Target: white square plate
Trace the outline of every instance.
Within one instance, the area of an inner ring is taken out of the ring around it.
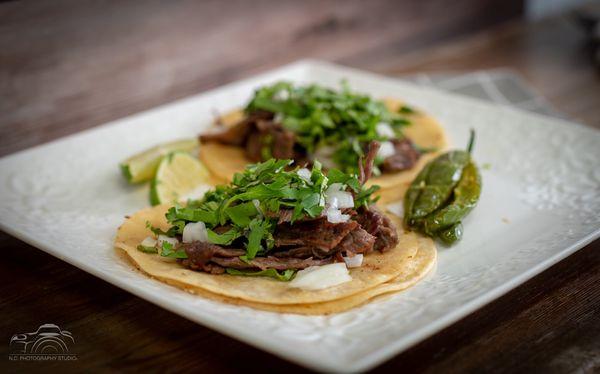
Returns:
[[[57,257],[132,293],[194,321],[308,367],[319,370],[356,371],[371,368],[503,294],[595,239],[600,233],[600,132],[579,125],[419,87],[388,78],[316,61],[303,61],[142,113],[0,159],[0,227],[9,233]],[[257,86],[280,79],[337,86],[342,79],[347,79],[352,88],[379,97],[398,97],[430,113],[442,123],[457,147],[465,146],[470,128],[477,130],[475,158],[483,168],[483,191],[479,205],[465,222],[465,238],[452,249],[440,249],[436,272],[414,287],[389,299],[333,316],[317,317],[277,314],[208,301],[147,278],[116,257],[112,245],[115,232],[125,216],[147,205],[148,186],[128,186],[122,179],[117,166],[122,159],[155,144],[174,139],[195,136],[210,124],[215,109],[221,112],[243,105]]]

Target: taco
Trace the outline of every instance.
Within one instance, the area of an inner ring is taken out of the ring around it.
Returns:
[[[379,185],[386,200],[391,188],[396,190],[392,199],[400,198],[404,190],[424,165],[439,152],[448,148],[447,139],[443,129],[433,118],[396,100],[388,99],[381,101],[350,91],[346,86],[339,92],[316,85],[296,86],[286,82],[280,82],[273,85],[260,88],[245,108],[224,115],[216,121],[220,129],[201,135],[200,159],[214,175],[224,181],[230,180],[234,173],[241,171],[248,163],[261,161],[269,158],[292,159],[299,165],[309,165],[316,159],[326,168],[336,168],[348,173],[357,173],[358,158],[363,157],[371,140],[380,142],[381,146],[374,161],[373,177],[368,185]]]
[[[435,261],[435,249],[431,240],[403,230],[399,222],[376,207],[373,197],[376,187],[366,187],[365,183],[371,175],[378,145],[372,142],[365,156],[366,160],[358,166],[358,174],[349,174],[331,168],[326,176],[319,162],[313,162],[311,169],[291,165],[291,160],[271,160],[248,166],[243,173],[236,174],[230,184],[217,186],[198,201],[191,201],[185,206],[160,206],[143,210],[128,218],[118,231],[115,246],[142,271],[162,281],[212,299],[268,310],[306,314],[321,314],[337,312],[359,305],[378,295],[402,289],[414,283],[427,272]]]

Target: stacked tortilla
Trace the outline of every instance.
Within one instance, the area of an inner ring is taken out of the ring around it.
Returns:
[[[142,240],[148,236],[147,222],[151,222],[153,226],[166,230],[170,227],[165,218],[168,207],[163,205],[142,210],[127,219],[117,232],[115,247],[131,261],[141,271],[152,277],[190,292],[211,299],[275,312],[320,315],[341,312],[361,305],[383,295],[402,290],[414,284],[426,275],[434,266],[436,259],[436,250],[432,240],[415,233],[403,231],[402,226],[398,219],[391,216],[398,229],[399,243],[397,247],[383,253],[375,251],[365,256],[361,267],[350,269],[351,281],[321,290],[305,290],[291,287],[289,282],[282,282],[268,278],[236,276],[224,274],[217,275],[191,270],[184,267],[175,260],[139,251],[137,247]]]

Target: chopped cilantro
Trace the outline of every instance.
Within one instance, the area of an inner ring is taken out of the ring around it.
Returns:
[[[329,176],[325,175],[319,163],[315,162],[308,178],[304,179],[298,174],[298,167],[292,168],[290,160],[277,160],[271,159],[266,162],[250,165],[241,173],[236,173],[231,184],[218,186],[206,193],[202,199],[191,202],[185,207],[177,205],[170,208],[166,214],[166,219],[172,225],[167,231],[147,225],[156,235],[181,236],[186,223],[203,221],[206,225],[208,241],[214,244],[226,246],[231,245],[246,249],[246,254],[239,257],[244,261],[249,262],[257,256],[265,256],[274,246],[273,234],[279,218],[280,209],[288,209],[292,211],[292,222],[306,216],[315,217],[321,215],[324,208],[325,193],[330,185],[338,182],[354,194],[355,209],[367,205],[374,201],[372,195],[377,189],[376,185],[366,189],[359,182],[356,174],[348,174],[336,169],[329,170]],[[187,258],[184,250],[175,248],[169,242],[163,242],[160,255],[164,257],[177,258]]]
[[[152,226],[150,222],[146,220],[146,227],[157,236],[159,235],[163,235],[171,237],[175,236],[177,234],[182,234],[185,223],[184,221],[173,221],[172,224],[173,226],[168,229],[170,230],[165,231],[157,227]]]
[[[167,232],[166,232],[159,228],[152,226],[151,222],[147,221],[145,222],[146,227],[156,235],[167,235]]]
[[[158,253],[158,249],[156,247],[152,247],[140,245],[138,245],[137,248],[138,250],[143,252],[146,253]]]
[[[216,234],[213,230],[207,229],[208,240],[213,244],[224,245],[230,245],[235,239],[239,238],[242,234],[237,227],[233,227],[228,231],[222,234]]]
[[[398,137],[402,138],[402,128],[410,123],[406,116],[414,111],[408,107],[403,107],[397,112],[389,111],[383,102],[373,99],[367,95],[352,92],[346,84],[342,83],[342,89],[338,91],[317,85],[295,86],[289,82],[279,82],[258,89],[245,109],[247,113],[259,110],[269,111],[280,117],[284,127],[294,132],[298,143],[310,154],[314,154],[316,150],[322,147],[333,148],[332,160],[345,172],[356,173],[359,156],[363,155],[366,145],[373,140],[388,140],[376,132],[377,123],[388,123]],[[263,160],[269,158],[271,153],[264,151]],[[267,143],[264,148],[269,148]]]
[[[416,112],[413,108],[405,105],[402,105],[398,111],[399,113],[408,114],[412,114]]]
[[[234,206],[230,206],[226,208],[224,212],[235,225],[243,227],[248,226],[252,220],[252,218],[258,215],[258,211],[253,202],[249,201]]]
[[[163,242],[162,245],[162,249],[160,253],[161,256],[164,257],[179,259],[184,259],[188,257],[183,249],[179,249],[175,250],[172,244],[167,242]]]
[[[292,269],[288,269],[280,272],[274,269],[268,269],[260,271],[244,271],[230,268],[226,268],[226,272],[231,275],[244,276],[257,276],[270,277],[280,281],[289,281],[293,278],[296,273],[296,271]]]

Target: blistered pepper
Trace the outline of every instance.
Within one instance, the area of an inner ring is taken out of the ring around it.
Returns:
[[[476,205],[481,192],[481,178],[477,167],[470,157],[474,141],[473,131],[466,151],[461,150],[453,151],[443,154],[427,164],[411,184],[405,196],[404,205],[405,216],[404,221],[407,226],[450,245],[460,240],[463,232],[462,220]]]

